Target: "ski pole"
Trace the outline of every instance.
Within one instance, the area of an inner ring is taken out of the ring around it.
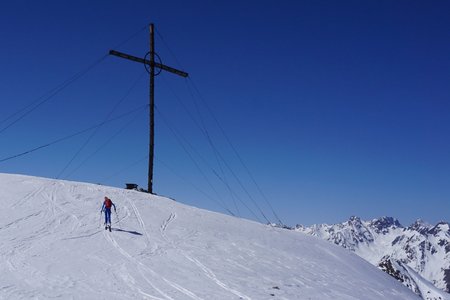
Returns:
[[[117,221],[119,228],[120,229],[121,229],[120,222],[118,215],[116,210],[115,209],[115,213],[116,215]]]
[[[100,211],[100,216],[99,223],[99,227],[101,227],[102,211]]]

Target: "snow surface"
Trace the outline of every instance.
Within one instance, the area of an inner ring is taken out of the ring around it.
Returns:
[[[90,184],[47,179],[18,175],[0,174],[0,299],[259,299],[419,299],[416,295],[389,276],[351,252],[312,236],[269,226],[184,205],[169,199],[138,192]],[[100,214],[101,203],[105,195],[110,197],[118,208],[119,223],[113,212],[113,232],[104,231]]]

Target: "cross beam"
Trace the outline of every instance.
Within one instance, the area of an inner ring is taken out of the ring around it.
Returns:
[[[150,66],[154,65],[154,67],[173,73],[183,77],[188,77],[188,73],[165,65],[157,62],[153,62],[153,63],[149,60],[137,57],[117,51],[113,50],[110,50],[108,54],[116,56],[123,58],[137,62],[149,65]]]
[[[149,152],[148,182],[148,192],[153,194],[153,171],[154,149],[154,86],[155,68],[167,71],[183,77],[187,77],[188,73],[165,65],[161,63],[155,62],[154,39],[154,24],[150,24],[149,28],[150,30],[150,45],[149,60],[123,53],[114,50],[110,50],[109,54],[133,61],[141,63],[150,67],[150,129]]]

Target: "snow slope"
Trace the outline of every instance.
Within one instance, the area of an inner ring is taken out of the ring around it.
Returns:
[[[352,253],[318,238],[187,206],[165,198],[138,192],[89,184],[46,179],[19,175],[0,174],[0,299],[267,299],[419,299],[416,295],[389,276]],[[117,204],[120,223],[113,222],[113,232],[108,232],[99,226],[101,201],[106,194]]]

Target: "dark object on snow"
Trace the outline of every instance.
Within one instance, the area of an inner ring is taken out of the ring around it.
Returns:
[[[133,183],[126,183],[126,189],[131,190],[136,190],[138,189],[138,185]]]

